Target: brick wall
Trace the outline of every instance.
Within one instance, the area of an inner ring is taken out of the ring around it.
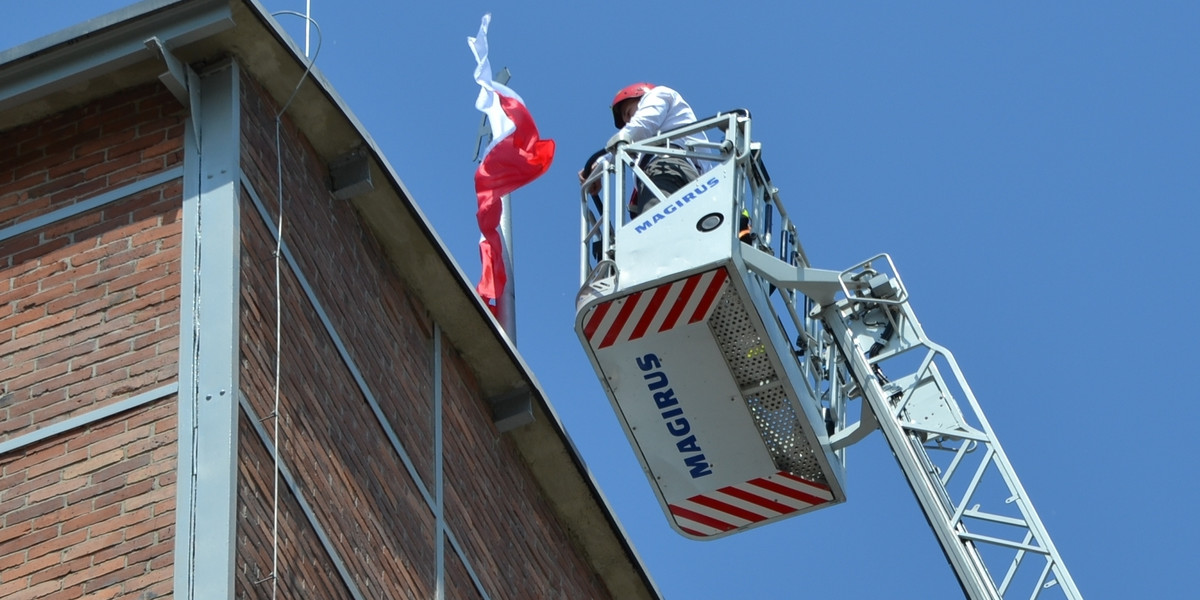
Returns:
[[[283,281],[282,454],[360,590],[371,598],[431,598],[435,580],[435,519],[413,478],[393,450],[347,366],[291,273],[285,270]],[[333,199],[327,191],[325,167],[286,120],[283,129],[285,238],[303,273],[405,450],[429,493],[435,488],[432,372],[433,325],[420,302],[407,291],[348,202]],[[442,339],[447,523],[463,546],[468,563],[492,598],[605,598],[607,591],[573,549],[511,441],[496,431],[471,371],[449,343]],[[259,418],[272,413],[275,299],[271,231],[244,199],[242,215],[242,390]],[[265,598],[265,584],[253,584],[254,574],[270,573],[270,557],[260,551],[270,519],[270,477],[260,474],[239,479],[238,541],[239,597]],[[251,80],[243,80],[243,170],[274,216],[276,203],[275,106]],[[302,554],[293,549],[281,552],[281,577],[310,582],[331,571],[328,561],[296,561]],[[456,598],[477,594],[464,566],[447,544],[447,588]],[[310,539],[303,520],[289,513],[283,540]],[[263,455],[242,454],[243,473],[265,468]]]
[[[27,220],[180,164],[182,160],[182,140],[185,111],[165,89],[156,84],[134,88],[8,131],[0,134],[0,227]]]
[[[177,415],[175,395],[154,403],[42,441],[0,459],[4,474],[0,478],[0,597],[58,600],[131,596],[148,592],[147,599],[171,592],[174,531]]]
[[[176,179],[121,200],[0,241],[0,441],[11,440],[172,382],[177,379],[181,185]],[[173,537],[176,449],[176,401],[174,395],[20,447],[0,457],[0,597],[77,598],[89,593],[101,598],[133,593],[169,591]],[[184,109],[162,87],[155,85],[129,90],[0,134],[0,231],[118,188],[181,163]]]

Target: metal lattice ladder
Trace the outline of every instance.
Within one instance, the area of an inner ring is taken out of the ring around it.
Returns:
[[[972,599],[1062,597],[1074,599],[1082,597],[952,354],[926,337],[909,303],[907,293],[889,257],[881,255],[839,274],[841,299],[813,312],[823,321],[839,352],[838,359],[853,384],[846,389],[847,396],[863,398],[894,454],[968,596]],[[836,446],[854,435],[849,431],[842,439],[836,436],[830,442]]]

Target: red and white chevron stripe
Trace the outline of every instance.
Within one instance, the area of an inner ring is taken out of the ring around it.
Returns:
[[[832,501],[833,495],[827,486],[806,480],[786,472],[780,472],[768,479],[757,478],[738,485],[725,487],[709,493],[691,497],[684,501],[669,505],[669,509],[680,529],[689,534],[700,537],[706,537],[735,530],[770,519]]]
[[[596,349],[604,348],[620,342],[639,339],[649,332],[665,332],[681,324],[693,323],[706,319],[711,312],[715,301],[728,279],[728,273],[724,267],[698,274],[668,284],[640,291],[618,299],[602,303],[592,308],[585,321],[584,332],[592,347]]]

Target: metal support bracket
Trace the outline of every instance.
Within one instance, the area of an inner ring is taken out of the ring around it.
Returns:
[[[488,399],[487,401],[492,410],[493,422],[502,433],[533,422],[534,418],[532,408],[532,394],[530,388],[523,386],[506,393]]]
[[[761,276],[777,287],[797,290],[822,306],[832,304],[837,293],[843,289],[843,284],[838,271],[827,270],[791,265],[765,252],[742,252],[741,257],[747,268]]]
[[[189,109],[188,122],[193,134],[199,139],[199,130],[196,124],[196,115],[200,109],[199,77],[193,69],[174,55],[165,43],[156,36],[145,39],[145,45],[167,66],[167,71],[159,75],[159,79],[184,107]]]
[[[347,200],[369,192],[374,189],[371,177],[370,163],[365,148],[359,147],[340,156],[329,164],[330,182],[330,189],[336,199]]]

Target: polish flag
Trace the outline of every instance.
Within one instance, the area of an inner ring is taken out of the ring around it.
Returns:
[[[496,301],[502,294],[508,278],[504,267],[504,251],[499,230],[502,211],[501,197],[527,184],[547,171],[552,161],[555,148],[553,140],[539,138],[538,130],[522,99],[512,90],[492,79],[486,35],[491,15],[485,14],[477,37],[467,39],[477,61],[474,77],[482,88],[474,106],[486,115],[491,129],[492,139],[474,176],[478,204],[477,219],[481,233],[480,249],[482,272],[476,291],[494,313],[498,315]]]

